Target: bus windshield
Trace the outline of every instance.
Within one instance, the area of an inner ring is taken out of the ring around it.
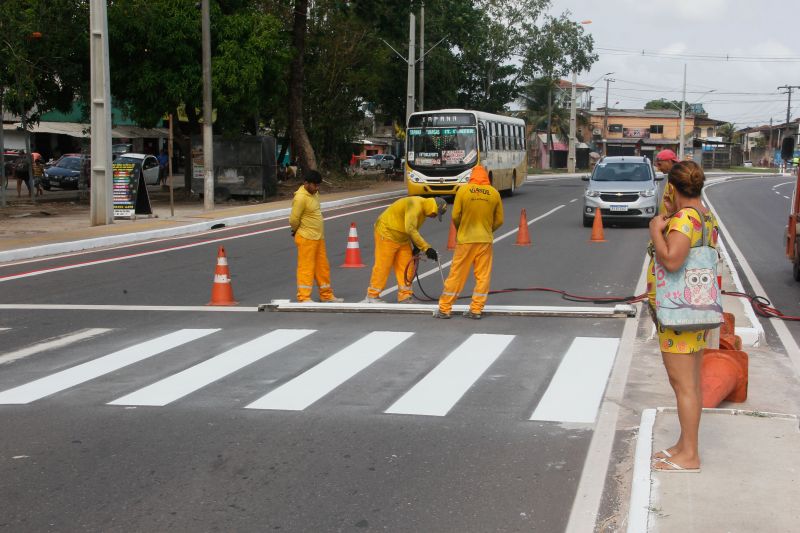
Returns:
[[[474,164],[477,159],[478,149],[477,134],[475,126],[461,127],[410,127],[407,131],[407,161],[410,167],[453,167]]]

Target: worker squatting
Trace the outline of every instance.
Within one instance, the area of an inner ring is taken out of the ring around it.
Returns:
[[[433,316],[442,319],[450,319],[453,304],[466,283],[471,267],[474,271],[475,285],[469,310],[463,316],[480,320],[489,292],[493,254],[493,234],[503,223],[503,209],[499,193],[490,183],[486,168],[477,165],[472,171],[468,186],[459,188],[453,204],[452,220],[457,230],[456,245],[449,275],[445,282],[438,309]],[[381,303],[380,295],[392,270],[398,284],[398,303],[409,303],[413,301],[411,281],[415,277],[413,256],[423,252],[430,260],[438,261],[438,253],[422,236],[419,231],[427,218],[437,218],[440,222],[448,206],[444,199],[412,196],[396,200],[378,218],[374,226],[375,259],[364,303]],[[323,218],[321,213],[318,189],[322,179],[318,171],[309,171],[302,186],[295,192],[289,222],[298,252],[297,279],[297,302],[310,302],[315,280],[322,302],[343,302],[335,296],[330,281],[330,268],[326,253]]]

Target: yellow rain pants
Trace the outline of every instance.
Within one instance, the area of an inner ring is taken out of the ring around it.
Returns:
[[[376,230],[374,234],[375,246],[375,260],[368,290],[368,297],[378,298],[385,286],[389,275],[390,269],[394,269],[398,287],[398,301],[401,302],[412,297],[413,293],[410,283],[405,282],[407,267],[409,280],[413,279],[415,272],[413,263],[409,266],[412,259],[412,250],[410,242],[398,243],[383,236]]]
[[[330,268],[326,253],[325,239],[313,240],[304,238],[298,233],[293,237],[298,250],[297,277],[297,302],[307,301],[311,299],[314,280],[317,283],[321,302],[335,298],[330,283]]]
[[[470,307],[470,311],[475,314],[480,314],[485,306],[488,297],[493,259],[493,244],[489,243],[475,243],[457,244],[448,277],[445,282],[443,291],[439,301],[439,311],[444,314],[451,314],[452,306],[465,285],[469,273],[470,267],[474,267],[475,286],[473,292]]]

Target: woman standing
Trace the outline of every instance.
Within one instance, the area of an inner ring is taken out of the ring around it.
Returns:
[[[651,311],[655,317],[655,279],[654,258],[670,272],[678,271],[688,258],[690,248],[703,245],[703,225],[707,236],[711,235],[709,245],[716,248],[718,239],[717,221],[700,200],[705,177],[702,168],[692,161],[683,161],[675,164],[669,171],[668,180],[674,191],[674,201],[666,200],[666,210],[671,216],[660,215],[653,218],[650,224],[651,247],[649,251],[651,258],[648,274],[648,293]],[[663,362],[676,397],[680,434],[678,441],[672,446],[655,454],[653,468],[658,471],[677,472],[700,472],[700,462],[698,436],[702,405],[702,397],[700,385],[700,371],[708,330],[675,331],[657,324],[659,345]]]

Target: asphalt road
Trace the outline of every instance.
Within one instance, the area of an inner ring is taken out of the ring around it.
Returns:
[[[120,306],[119,310],[4,310],[0,329],[0,422],[0,527],[13,531],[71,530],[280,531],[562,531],[567,523],[593,430],[592,390],[602,392],[623,326],[620,319],[487,317],[479,322],[460,318],[440,322],[423,315],[306,313],[150,312],[123,310],[130,305],[202,305],[208,301],[218,244],[226,246],[235,295],[243,307],[294,296],[295,251],[284,220],[186,238],[0,267],[0,304],[100,304]],[[505,203],[506,223],[496,234],[493,288],[553,287],[584,295],[631,295],[640,275],[647,236],[645,228],[605,228],[606,243],[589,243],[589,232],[581,226],[579,200],[584,184],[574,178],[529,183]],[[364,263],[372,264],[371,225],[387,201],[325,212],[334,290],[348,301],[363,299],[370,269],[342,269],[348,227],[357,224]],[[516,292],[490,296],[493,304],[574,305],[549,292]],[[446,247],[449,224],[427,221],[421,233],[450,260]],[[520,210],[527,210],[533,246],[514,246]],[[551,399],[568,390],[570,407],[586,405],[588,423]],[[437,271],[421,280],[427,292],[438,295],[442,282]]]
[[[768,298],[772,305],[787,315],[800,316],[800,282],[793,280],[791,263],[785,256],[784,234],[789,212],[791,195],[796,179],[784,176],[767,176],[760,178],[731,180],[708,188],[707,194],[712,204],[720,215],[727,231],[722,233],[725,240],[733,240],[744,256],[766,293],[762,295]],[[782,346],[768,320],[762,320],[769,345],[777,347]],[[800,344],[800,322],[785,322],[795,341]],[[746,277],[742,277],[748,293],[756,294]]]

